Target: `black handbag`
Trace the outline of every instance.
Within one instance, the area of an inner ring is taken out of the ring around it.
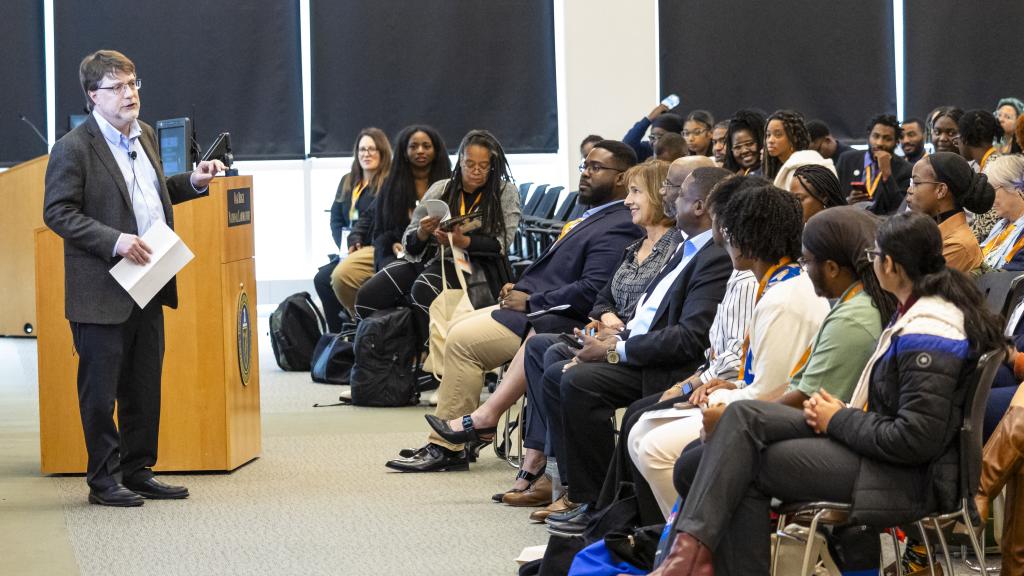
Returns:
[[[348,385],[350,373],[355,361],[354,344],[345,339],[344,335],[328,333],[321,336],[314,350],[311,371],[311,377],[314,382],[327,384]]]

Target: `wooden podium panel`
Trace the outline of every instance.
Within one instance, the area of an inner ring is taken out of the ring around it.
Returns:
[[[33,257],[34,229],[43,226],[43,201],[45,173],[49,156],[41,156],[18,165],[0,174],[0,244],[5,252],[0,261],[0,328],[0,335],[9,336],[35,335],[36,325],[34,290],[35,271]],[[31,325],[31,332],[26,332],[26,325]]]
[[[159,458],[156,471],[203,471],[232,470],[260,455],[261,433],[256,315],[255,263],[253,257],[252,191],[251,176],[218,178],[211,183],[209,196],[175,206],[175,230],[196,256],[177,276],[179,307],[175,310],[164,308],[165,333]],[[84,473],[86,455],[77,400],[77,360],[64,310],[63,241],[47,228],[36,231],[36,284],[39,331],[39,381],[41,465],[43,473]],[[233,226],[229,220],[231,213],[236,216]]]

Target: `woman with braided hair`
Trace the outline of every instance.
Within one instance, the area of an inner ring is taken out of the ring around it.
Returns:
[[[965,209],[977,213],[984,213],[990,210],[994,202],[995,192],[984,174],[975,173],[964,159],[958,154],[947,152],[937,152],[922,159],[913,166],[911,183],[906,198],[908,207],[913,211],[923,213],[936,220],[943,239],[943,254],[949,267],[968,273],[978,269],[983,259],[983,254],[976,238],[967,223]]]
[[[724,168],[740,175],[761,175],[762,169],[762,154],[765,120],[764,115],[754,110],[741,109],[729,120],[725,142],[726,147]]]
[[[837,175],[825,167],[820,165],[809,164],[800,167],[795,170],[788,190],[795,195],[800,202],[803,210],[803,218],[805,223],[817,213],[829,208],[846,205],[846,199],[843,194]]]

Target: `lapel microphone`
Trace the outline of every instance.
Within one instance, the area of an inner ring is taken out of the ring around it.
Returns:
[[[137,152],[133,150],[131,151],[130,151],[128,155],[129,157],[132,161],[136,160],[137,156]]]

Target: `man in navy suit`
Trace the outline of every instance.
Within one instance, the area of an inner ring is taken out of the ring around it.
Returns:
[[[91,113],[87,120],[59,140],[52,149],[45,178],[44,222],[64,240],[66,311],[79,361],[77,380],[80,411],[88,454],[87,475],[90,503],[111,506],[140,506],[144,499],[180,499],[189,496],[186,488],[156,481],[150,468],[156,463],[159,431],[161,373],[164,347],[162,306],[177,307],[177,294],[173,278],[144,308],[140,308],[108,272],[121,259],[145,265],[152,251],[141,238],[150,227],[162,223],[173,229],[172,205],[204,195],[211,179],[225,167],[219,160],[201,162],[195,171],[164,178],[154,129],[138,120],[141,84],[132,61],[117,51],[101,50],[87,56],[80,65],[80,79]],[[113,419],[116,400],[119,428]]]
[[[445,421],[469,414],[477,407],[486,372],[511,360],[531,327],[538,332],[563,332],[583,325],[599,291],[610,279],[626,247],[642,235],[643,231],[632,223],[630,213],[623,203],[626,193],[624,172],[637,163],[634,151],[622,142],[606,140],[596,143],[584,163],[580,178],[578,201],[592,207],[579,219],[567,223],[557,241],[535,262],[525,270],[517,283],[503,286],[499,305],[475,311],[452,326],[446,341],[445,359],[435,416]],[[387,467],[404,472],[418,472],[468,469],[468,459],[462,445],[454,444],[432,432],[428,444],[409,457],[388,461]],[[530,319],[526,314],[568,304],[569,309]]]
[[[561,480],[568,483],[568,500],[579,505],[562,514],[547,517],[550,531],[558,533],[581,533],[586,526],[590,503],[596,502],[613,453],[615,438],[611,420],[615,410],[648,395],[660,392],[695,372],[704,359],[710,327],[733,268],[727,251],[711,242],[711,221],[705,202],[712,187],[731,174],[719,168],[697,168],[682,185],[667,182],[663,189],[667,215],[676,217],[677,225],[687,237],[641,298],[623,333],[602,339],[582,336],[583,346],[570,361],[556,362],[545,369],[543,378],[529,382],[531,399],[540,395],[547,417],[549,437],[559,467]]]

